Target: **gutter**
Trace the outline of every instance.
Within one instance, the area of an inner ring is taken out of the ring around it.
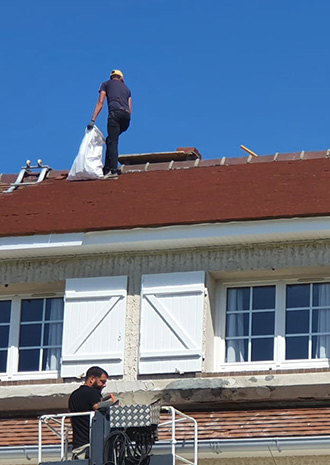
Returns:
[[[190,247],[209,247],[216,246],[295,241],[301,240],[330,239],[330,216],[324,217],[289,218],[283,219],[240,221],[179,225],[112,230],[69,233],[40,234],[25,236],[0,237],[0,258],[5,259],[19,257],[54,256],[122,252],[154,250],[180,249]]]
[[[330,436],[284,437],[252,438],[240,439],[222,439],[198,440],[198,455],[200,459],[207,458],[211,458],[238,457],[272,456],[317,455],[330,455]],[[193,441],[177,441],[176,449],[178,453],[184,455],[186,454],[191,455],[193,452]],[[153,453],[156,455],[170,453],[170,445],[163,442],[157,442],[153,447]]]
[[[330,455],[330,435],[326,436],[286,437],[257,438],[237,439],[224,439],[198,440],[198,453],[199,459],[211,458],[252,457],[261,456],[265,457],[270,456],[285,457],[283,456],[326,455]],[[38,457],[38,446],[17,446],[15,447],[0,447],[0,462],[5,464],[7,460],[12,465],[26,463],[32,464],[37,463]],[[60,446],[43,446],[43,462],[59,460],[60,454]],[[180,440],[176,442],[176,451],[181,455],[191,456],[193,453],[193,441]],[[154,455],[158,455],[171,454],[171,445],[170,441],[158,441],[153,447],[152,451]]]
[[[330,455],[330,436],[308,436],[304,437],[282,437],[260,438],[232,439],[222,439],[198,440],[198,455],[199,459],[211,458],[215,459],[217,455],[220,458],[243,457],[270,456],[275,456],[316,455]],[[176,448],[178,454],[183,455],[193,455],[193,441],[177,441]],[[153,454],[158,455],[167,454],[171,453],[169,442],[157,442],[153,447]]]

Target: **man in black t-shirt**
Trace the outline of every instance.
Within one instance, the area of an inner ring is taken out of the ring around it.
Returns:
[[[99,403],[102,399],[101,392],[107,383],[108,374],[105,370],[94,365],[93,367],[89,368],[86,374],[85,383],[77,389],[70,395],[69,402],[69,410],[71,413],[78,412],[89,412],[97,409]],[[73,456],[77,455],[88,450],[90,438],[90,417],[87,415],[70,418],[71,419],[73,430]]]
[[[118,168],[118,149],[119,135],[128,129],[130,122],[132,110],[132,105],[131,92],[124,82],[123,73],[119,70],[113,70],[110,75],[110,80],[103,82],[100,87],[99,94],[99,98],[94,110],[92,118],[90,122],[87,126],[88,130],[92,129],[95,123],[96,118],[102,109],[106,96],[108,105],[108,123],[107,125],[108,135],[106,142],[107,147],[104,168],[103,167],[104,179],[113,178],[117,178],[121,171]]]

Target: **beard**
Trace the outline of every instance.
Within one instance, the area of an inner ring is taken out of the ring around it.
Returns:
[[[97,380],[96,382],[95,380],[92,386],[93,388],[98,390],[101,391],[102,391],[102,390],[104,386],[102,384],[101,386],[97,384]]]

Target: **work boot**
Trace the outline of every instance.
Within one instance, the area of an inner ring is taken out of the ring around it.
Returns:
[[[116,172],[114,173],[110,172],[106,174],[105,174],[102,179],[116,179],[118,178],[118,174]]]

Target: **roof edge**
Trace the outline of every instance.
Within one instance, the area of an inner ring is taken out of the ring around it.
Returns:
[[[155,165],[154,169],[176,169],[197,168],[219,166],[228,166],[244,164],[251,164],[280,162],[307,161],[317,159],[330,159],[330,149],[317,151],[284,152],[282,153],[277,152],[274,154],[261,155],[254,157],[250,155],[240,157],[222,156],[219,158],[211,158],[202,160],[202,156],[197,148],[193,147],[178,147],[176,151],[156,152],[151,152],[132,154],[123,154],[119,155],[119,160],[122,165],[123,174],[140,171],[147,171],[151,164]],[[7,184],[15,181],[18,174],[0,173],[0,184]],[[53,170],[48,178],[65,178],[70,169],[64,169],[62,170]]]
[[[77,255],[95,253],[104,253],[159,250],[236,245],[244,245],[258,243],[297,241],[321,239],[330,239],[330,216],[319,217],[297,218],[246,221],[238,221],[223,223],[208,223],[202,224],[165,226],[156,228],[140,228],[73,233],[4,237],[0,238],[0,259],[44,256],[65,255]]]

